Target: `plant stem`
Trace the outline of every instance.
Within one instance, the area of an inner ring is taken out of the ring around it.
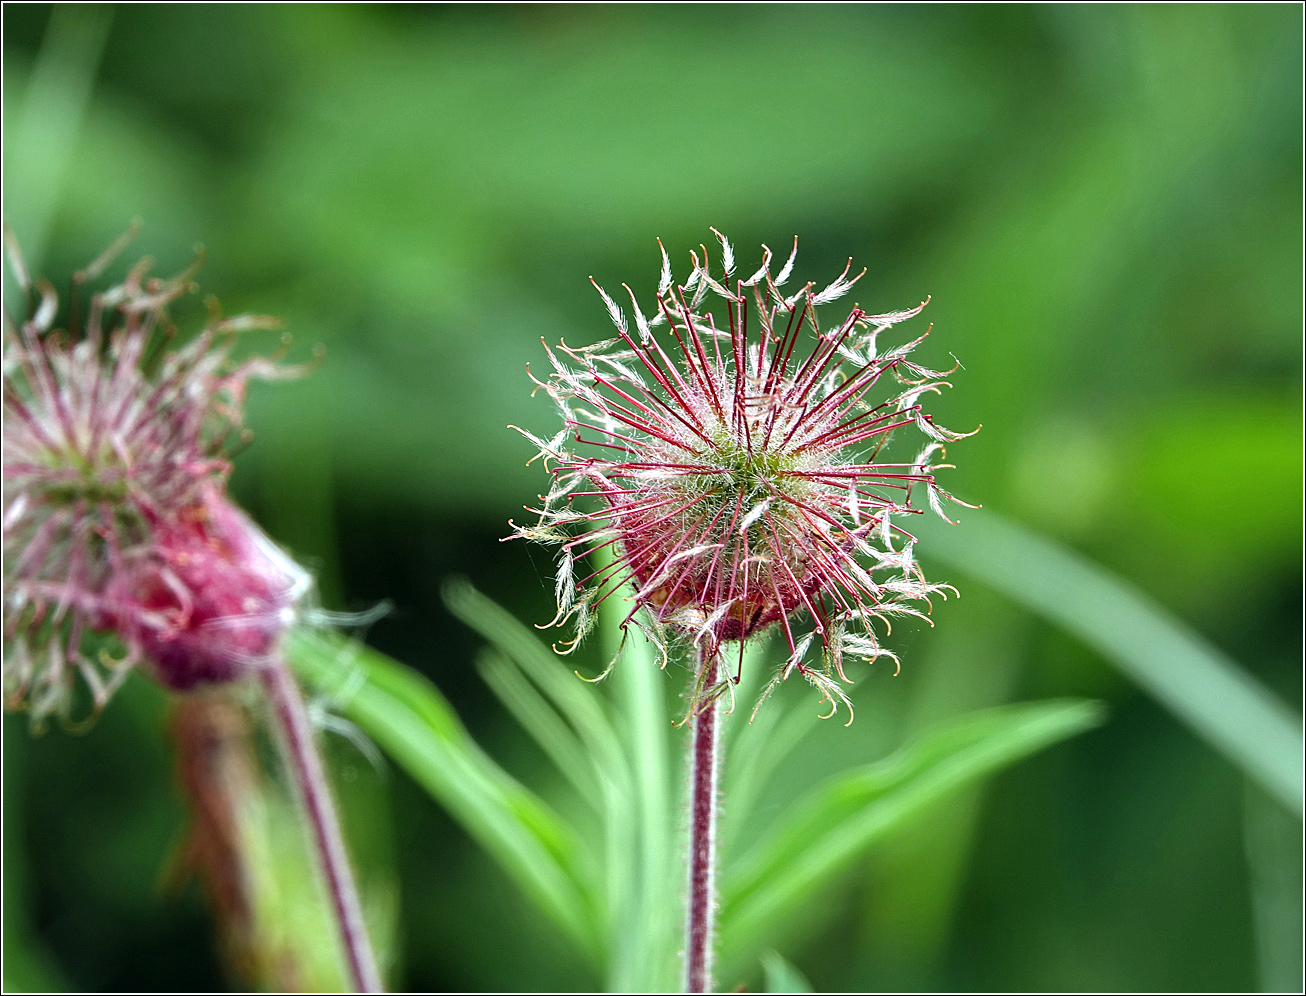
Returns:
[[[711,993],[715,932],[716,900],[716,828],[720,754],[718,731],[719,708],[716,698],[712,696],[694,715],[690,770],[690,848],[686,961],[686,992]],[[719,659],[715,653],[709,657],[700,651],[700,672],[703,676],[700,689],[709,692],[718,681]]]
[[[308,820],[348,963],[352,984],[357,991],[375,993],[383,992],[375,957],[367,935],[356,887],[324,769],[313,738],[313,733],[296,680],[287,665],[278,659],[260,673],[270,698],[290,768],[293,773],[304,812]]]

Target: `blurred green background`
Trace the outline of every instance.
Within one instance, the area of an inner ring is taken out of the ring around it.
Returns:
[[[396,608],[367,641],[431,676],[493,756],[548,796],[538,755],[470,666],[478,641],[441,606],[442,579],[461,573],[528,622],[552,616],[548,555],[498,540],[546,479],[508,422],[552,434],[553,406],[531,395],[523,366],[543,359],[539,339],[593,342],[611,331],[588,280],[652,291],[660,235],[680,272],[711,224],[730,235],[747,270],[761,241],[777,248],[800,235],[799,277],[833,278],[849,255],[870,269],[856,296],[876,311],[907,307],[932,294],[925,362],[965,365],[935,409],[943,425],[984,430],[955,448],[949,489],[1071,545],[1142,588],[1292,703],[1301,701],[1302,15],[1299,6],[683,7],[201,6],[3,7],[5,213],[26,249],[58,286],[139,216],[146,225],[134,248],[176,272],[201,241],[209,252],[201,283],[228,308],[284,315],[301,359],[325,343],[326,361],[311,378],[250,392],[254,445],[239,457],[233,489],[275,538],[318,571],[327,607],[360,610],[388,597]],[[903,673],[874,672],[854,690],[860,718],[850,730],[826,723],[786,766],[773,806],[839,764],[879,757],[928,723],[980,706],[1057,694],[1107,699],[1109,722],[934,810],[875,851],[837,892],[834,928],[795,929],[785,954],[821,989],[1243,990],[1300,984],[1300,829],[1215,752],[1075,639],[927,560],[965,593],[936,611],[937,629],[894,628]],[[199,990],[229,986],[199,890],[160,887],[184,815],[170,772],[163,694],[135,677],[89,735],[30,738],[22,718],[5,717],[5,957],[58,988]],[[370,786],[348,815],[356,839],[399,882],[396,987],[431,990],[587,988],[597,982],[507,880],[423,792],[392,766],[379,775],[343,739],[332,747],[344,777]]]

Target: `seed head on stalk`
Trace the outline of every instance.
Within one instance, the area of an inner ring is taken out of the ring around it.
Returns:
[[[266,696],[334,914],[354,991],[380,992],[381,982],[329,788],[299,687],[278,644],[312,588],[311,577],[273,543],[227,496],[228,443],[243,434],[242,408],[249,379],[278,379],[299,374],[273,357],[234,361],[231,342],[241,330],[277,327],[278,321],[258,316],[221,317],[215,302],[199,335],[177,348],[168,306],[192,291],[196,266],[171,279],[148,279],[149,259],[135,265],[121,284],[92,296],[84,333],[70,316],[67,332],[53,329],[58,299],[49,283],[31,284],[14,239],[6,227],[5,243],[19,288],[35,306],[21,326],[6,314],[4,354],[3,504],[5,704],[29,710],[36,725],[52,714],[68,720],[78,673],[90,690],[96,715],[133,666],[141,664],[167,689],[182,691],[257,676]],[[86,653],[85,639],[92,631],[114,635],[126,650],[121,658]],[[133,232],[73,279],[76,286],[99,274]]]
[[[597,285],[618,336],[590,347],[545,347],[554,372],[544,381],[531,377],[559,407],[564,427],[547,441],[526,432],[554,479],[533,526],[514,526],[514,534],[559,547],[555,626],[574,621],[573,647],[593,625],[596,607],[624,583],[633,584],[635,608],[622,626],[634,625],[665,650],[669,635],[692,641],[706,661],[727,641],[742,642],[771,626],[781,627],[789,653],[766,692],[796,670],[818,689],[831,711],[851,704],[842,690],[845,655],[897,658],[882,646],[873,624],[906,614],[926,618],[931,596],[956,590],[927,582],[913,554],[915,538],[902,523],[923,510],[912,505],[914,490],[945,520],[943,500],[961,503],[936,483],[946,444],[969,435],[942,428],[924,410],[921,398],[941,391],[949,374],[914,363],[909,356],[926,335],[887,349],[880,337],[926,307],[873,315],[858,307],[835,324],[819,323],[817,309],[846,295],[862,274],[850,278],[851,264],[823,290],[810,283],[786,292],[798,246],[773,276],[771,251],[764,246],[761,266],[747,278],[738,276],[732,246],[716,229],[722,268],[713,275],[705,246],[691,253],[691,272],[684,284],[675,283],[665,248],[653,315],[647,318],[627,285],[633,319]],[[909,463],[879,459],[892,433],[908,428],[923,434],[924,446]],[[700,673],[690,712],[730,686],[728,678],[708,688]],[[590,553],[610,548],[610,566],[587,572],[579,567]],[[819,663],[807,659],[817,638],[824,652]]]
[[[123,282],[91,296],[84,328],[54,329],[58,298],[49,282],[32,283],[8,228],[4,239],[19,290],[35,305],[21,324],[6,314],[4,361],[3,501],[5,704],[30,711],[34,724],[52,715],[68,719],[79,673],[98,712],[134,665],[142,664],[166,687],[177,690],[236,679],[259,665],[288,624],[312,580],[227,497],[228,444],[243,434],[242,410],[246,386],[251,378],[279,379],[300,373],[265,356],[236,362],[230,356],[232,341],[241,330],[277,327],[276,319],[250,315],[222,318],[214,302],[201,332],[178,348],[168,307],[193,290],[197,264],[171,279],[149,278],[150,259],[135,264]],[[85,650],[85,637],[92,632],[112,633],[126,650],[122,659]],[[131,232],[74,279],[74,289],[100,273],[124,246]]]

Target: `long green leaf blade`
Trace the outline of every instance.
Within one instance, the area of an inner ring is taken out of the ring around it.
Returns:
[[[967,512],[959,526],[951,527],[928,518],[918,526],[924,549],[1075,634],[1134,680],[1298,816],[1303,814],[1303,732],[1300,718],[1238,664],[1156,604],[1151,598],[1070,550],[989,512]]]
[[[592,766],[579,739],[552,707],[518,669],[495,651],[487,649],[476,655],[475,662],[478,671],[494,693],[583,797],[597,810],[602,804],[599,789]]]
[[[548,696],[585,741],[596,758],[612,757],[619,748],[619,740],[606,713],[602,699],[563,664],[560,659],[508,611],[480,592],[464,579],[452,579],[444,586],[444,599],[451,612],[490,642],[524,671]]]
[[[882,761],[834,777],[797,806],[792,816],[727,870],[720,921],[722,961],[737,970],[745,967],[770,931],[809,900],[872,842],[914,813],[943,796],[1098,723],[1104,712],[1098,703],[1080,700],[1060,700],[1001,707],[968,715]]]
[[[769,993],[809,993],[813,991],[811,984],[799,970],[775,951],[766,951],[761,958],[766,985],[765,991]]]
[[[426,679],[373,650],[335,636],[296,629],[287,640],[286,651],[298,674],[313,688],[326,695],[457,819],[533,900],[591,959],[602,959],[593,892],[584,868],[583,852],[573,830],[534,795],[520,785],[475,744],[447,702]]]
[[[820,721],[820,711],[807,705],[784,707],[774,700],[745,726],[727,756],[735,763],[726,767],[724,791],[731,801],[722,816],[720,848],[723,855],[734,853],[739,837],[751,822],[755,806],[768,780],[784,760]]]
[[[629,937],[628,924],[636,897],[634,865],[630,858],[638,825],[632,773],[623,745],[612,722],[609,704],[595,685],[579,679],[569,666],[514,616],[461,578],[446,583],[443,596],[451,612],[489,641],[551,703],[559,722],[577,734],[593,770],[598,790],[596,809],[602,817],[603,849],[601,863],[601,913],[608,950],[603,953],[609,976],[622,961]]]
[[[665,686],[670,677],[660,669],[648,642],[633,629],[627,637],[619,627],[633,607],[626,585],[602,604],[599,625],[605,655],[618,659],[611,677],[614,707],[620,719],[624,748],[629,759],[631,792],[626,841],[631,851],[613,854],[613,860],[622,866],[624,909],[614,909],[613,948],[607,983],[611,991],[668,991],[676,985],[679,940],[674,917],[680,883],[672,830],[674,807],[670,772],[671,754]],[[611,562],[606,550],[595,562],[605,568]]]

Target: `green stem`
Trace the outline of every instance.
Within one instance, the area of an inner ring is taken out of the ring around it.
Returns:
[[[296,680],[286,664],[279,659],[260,673],[271,701],[288,763],[295,779],[303,810],[310,827],[346,956],[353,988],[361,992],[378,993],[383,991],[376,960],[367,935],[354,878],[324,769],[313,738],[313,733]]]

